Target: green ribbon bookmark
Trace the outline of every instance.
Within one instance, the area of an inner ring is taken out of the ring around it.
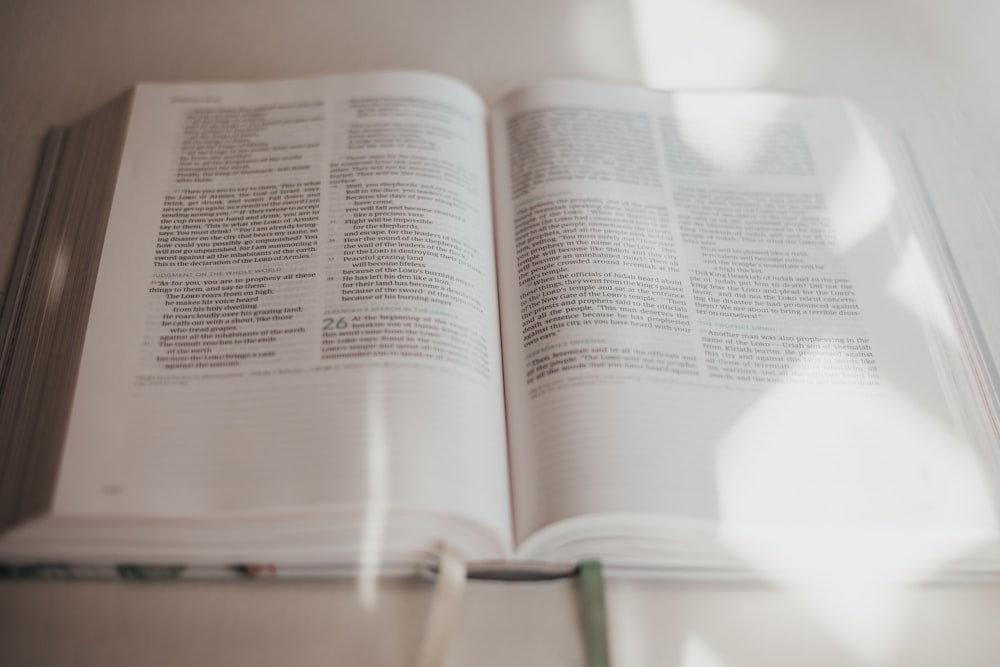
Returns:
[[[588,667],[611,667],[607,634],[606,613],[604,593],[604,581],[602,565],[599,560],[588,560],[580,562],[579,575],[581,589],[583,620]]]

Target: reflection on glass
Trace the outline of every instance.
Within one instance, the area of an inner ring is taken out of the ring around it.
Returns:
[[[654,0],[631,0],[632,16],[643,81],[647,86],[666,89],[747,86],[759,85],[781,57],[783,49],[778,33],[745,4],[726,0],[688,0],[669,2]]]
[[[720,658],[712,648],[710,644],[696,634],[692,633],[686,636],[681,651],[681,655],[678,663],[679,667],[731,667],[731,663]]]
[[[383,384],[379,369],[374,368],[369,371],[367,399],[367,479],[368,495],[363,522],[363,530],[359,556],[358,594],[363,608],[368,611],[374,610],[377,594],[377,580],[388,509],[389,453],[386,431],[387,414],[385,410]]]

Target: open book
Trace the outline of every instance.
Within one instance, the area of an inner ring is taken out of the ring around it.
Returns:
[[[669,94],[595,83],[551,82],[516,91],[490,109],[463,83],[428,74],[372,73],[257,83],[143,85],[55,138],[57,149],[45,164],[5,312],[0,465],[0,562],[369,564],[418,563],[445,539],[473,562],[564,566],[595,556],[615,565],[695,572],[802,566],[917,568],[931,572],[999,572],[997,378],[901,141],[844,101],[773,94]]]

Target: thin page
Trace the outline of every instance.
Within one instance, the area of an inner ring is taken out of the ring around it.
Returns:
[[[509,540],[509,501],[484,111],[479,97],[462,85],[440,77],[389,73],[252,84],[142,86],[138,89],[92,309],[56,504],[57,514],[162,516],[384,511],[400,508],[462,516],[491,529],[499,552]]]
[[[707,527],[716,537],[763,529],[794,539],[816,533],[959,527],[987,540],[995,531],[989,480],[951,402],[931,339],[947,341],[952,324],[925,287],[927,272],[918,248],[898,232],[902,208],[891,172],[849,107],[838,101],[773,95],[667,94],[588,84],[554,83],[528,89],[503,101],[492,127],[503,333],[517,538],[520,542],[560,521],[590,526],[589,537],[649,534],[639,520]]]

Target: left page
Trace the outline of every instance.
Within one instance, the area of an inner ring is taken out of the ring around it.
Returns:
[[[93,303],[54,509],[56,516],[159,518],[346,514],[366,519],[365,540],[390,539],[395,514],[448,516],[477,535],[469,557],[503,556],[510,544],[509,498],[484,113],[480,98],[459,83],[431,75],[382,73],[250,84],[140,86],[137,91]]]

